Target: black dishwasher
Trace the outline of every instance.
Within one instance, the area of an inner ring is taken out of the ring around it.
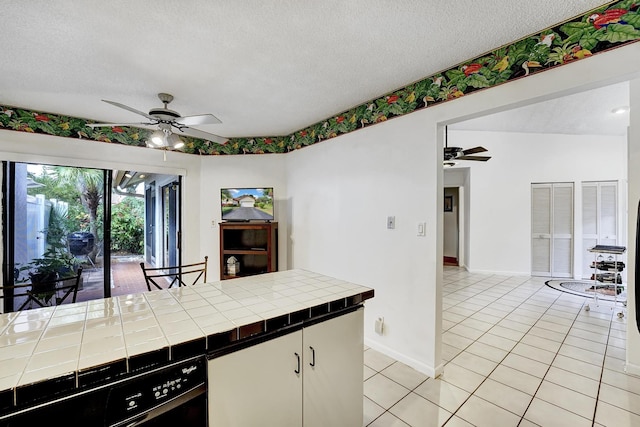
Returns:
[[[173,363],[62,397],[54,400],[41,402],[36,405],[19,408],[0,416],[0,427],[8,427],[32,425],[41,425],[45,422],[68,426],[84,426],[126,427],[141,426],[148,427],[174,425],[182,427],[207,427],[206,372],[206,361],[203,356],[191,359]]]

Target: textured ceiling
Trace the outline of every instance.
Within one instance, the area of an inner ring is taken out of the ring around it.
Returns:
[[[162,106],[155,94],[166,91],[176,97],[169,107],[184,115],[212,113],[223,122],[198,128],[227,137],[285,135],[483,53],[603,5],[603,0],[460,0],[456,2],[395,0],[368,1],[360,0],[340,1],[285,0],[276,2],[219,0],[166,1],[29,0],[12,2],[4,0],[0,17],[3,59],[0,63],[0,103],[40,111],[120,123],[139,121],[140,116],[99,101],[103,99],[119,102],[143,111]]]
[[[629,86],[628,81],[608,86],[518,108],[454,124],[448,127],[455,130],[514,132],[533,133],[608,135],[621,136],[626,134],[629,123],[629,111],[617,115],[612,112],[616,108],[629,106]]]

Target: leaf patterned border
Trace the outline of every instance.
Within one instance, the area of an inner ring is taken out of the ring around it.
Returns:
[[[624,0],[608,3],[583,15],[532,35],[397,90],[288,135],[250,138],[232,138],[223,145],[196,138],[184,137],[185,147],[180,150],[188,154],[215,155],[285,153],[400,116],[458,98],[517,79],[523,78],[640,40],[640,4],[633,0]],[[0,128],[135,146],[146,146],[145,142],[151,133],[148,129],[121,126],[92,129],[86,125],[95,121],[0,105]]]

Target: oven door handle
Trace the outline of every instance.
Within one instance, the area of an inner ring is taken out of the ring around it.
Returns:
[[[109,425],[109,427],[135,427],[164,414],[173,409],[206,392],[206,384],[204,382],[198,386],[179,396],[171,400],[165,402],[135,417]]]

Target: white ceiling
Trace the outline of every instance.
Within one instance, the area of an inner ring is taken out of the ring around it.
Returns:
[[[282,0],[277,2],[224,0],[153,0],[135,1],[113,0],[47,0],[1,1],[0,24],[3,58],[0,64],[0,104],[111,122],[138,122],[141,116],[99,101],[106,98],[145,111],[162,105],[155,94],[166,91],[176,97],[169,107],[184,115],[212,113],[223,123],[198,127],[203,130],[227,137],[285,135],[389,92],[600,6],[604,0],[460,0],[456,1],[416,0],[343,1],[331,0]],[[562,111],[568,116],[576,110],[581,114],[566,123],[592,122],[589,108],[582,102]],[[549,122],[552,116],[534,115]]]
[[[456,130],[537,133],[606,135],[625,136],[629,123],[629,113],[615,114],[611,112],[618,107],[629,107],[629,86],[628,81],[608,86],[522,107],[469,120],[452,125],[448,128]]]

